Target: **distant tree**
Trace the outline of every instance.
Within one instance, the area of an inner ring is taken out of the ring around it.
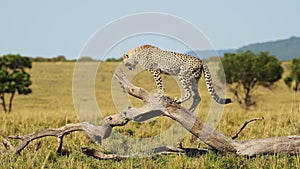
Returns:
[[[299,90],[300,78],[300,57],[297,59],[292,59],[290,69],[291,69],[290,71],[290,75],[288,77],[284,78],[284,81],[286,85],[290,88],[292,87],[294,91],[298,91]],[[293,88],[292,86],[293,84]]]
[[[225,58],[221,58],[224,69],[226,78],[226,83],[230,85],[230,91],[234,93],[236,99],[241,106],[246,109],[250,108],[250,106],[255,105],[255,101],[252,100],[252,95],[255,90],[255,87],[259,85],[265,87],[270,87],[277,81],[281,78],[283,72],[283,68],[281,67],[280,63],[274,56],[270,56],[268,52],[261,52],[257,55],[250,51],[244,51],[246,52],[230,53],[226,53],[224,57]]]
[[[33,60],[31,61],[38,62],[49,62],[53,59],[49,58],[46,58],[39,56],[31,59]]]
[[[78,61],[87,62],[92,62],[96,61],[96,60],[89,56],[83,56],[79,58]]]
[[[117,59],[115,58],[109,58],[104,61],[108,62],[118,62],[122,61],[122,57]]]
[[[51,59],[53,60],[51,61],[56,62],[62,62],[67,61],[66,57],[62,55],[60,55]]]
[[[28,87],[31,85],[30,75],[25,71],[25,69],[29,69],[32,67],[31,60],[27,57],[22,57],[21,55],[17,54],[9,54],[1,57],[0,58],[0,98],[2,102],[2,106],[4,111],[7,112],[11,112],[12,108],[12,104],[15,93],[27,95],[33,91]],[[9,101],[8,109],[7,110],[5,99],[5,94],[10,94]]]

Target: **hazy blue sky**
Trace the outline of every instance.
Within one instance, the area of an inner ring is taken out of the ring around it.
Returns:
[[[212,1],[190,0],[185,1],[173,0],[151,0],[146,1],[140,0],[109,0],[105,1],[95,0],[53,0],[49,1],[33,0],[0,0],[0,55],[11,53],[18,53],[29,56],[36,56],[53,57],[59,55],[64,55],[69,59],[77,58],[86,41],[99,29],[112,21],[124,16],[144,12],[162,12],[178,16],[190,22],[203,32],[217,49],[237,48],[250,43],[282,39],[288,38],[292,36],[300,36],[300,0],[289,0],[285,1],[275,0],[249,0],[245,1],[235,0]],[[118,55],[128,50],[119,48],[113,55]]]

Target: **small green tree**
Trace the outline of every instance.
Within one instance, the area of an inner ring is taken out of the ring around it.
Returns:
[[[283,72],[283,68],[281,67],[280,63],[274,56],[270,56],[268,52],[261,52],[257,55],[250,51],[244,51],[246,52],[230,53],[226,53],[223,59],[221,59],[224,68],[224,72],[226,77],[226,83],[230,85],[230,91],[234,93],[236,99],[240,105],[246,109],[250,108],[250,106],[255,105],[255,101],[252,100],[252,95],[255,88],[258,85],[266,87],[270,87],[277,81],[281,78]]]
[[[7,70],[4,66],[0,65],[1,67],[0,68],[1,68],[0,71],[0,98],[2,102],[2,106],[4,111],[7,112],[4,94],[5,94],[5,93],[8,89],[8,83],[7,79],[8,75],[8,71]],[[0,60],[0,64],[1,64],[1,58]]]
[[[18,54],[9,54],[1,57],[0,58],[0,83],[1,81],[0,88],[0,98],[2,102],[2,106],[4,111],[7,112],[11,112],[12,108],[12,104],[15,93],[27,95],[33,91],[28,87],[31,85],[30,75],[25,71],[26,68],[30,69],[32,67],[31,60],[27,57],[23,57]],[[8,110],[7,107],[6,108],[5,94],[9,94],[9,101]]]
[[[288,77],[284,78],[284,81],[286,85],[290,88],[293,88],[293,89],[295,92],[299,90],[300,78],[300,57],[297,59],[292,59],[290,69],[291,69],[290,71],[290,75]],[[292,86],[293,84],[293,87]]]

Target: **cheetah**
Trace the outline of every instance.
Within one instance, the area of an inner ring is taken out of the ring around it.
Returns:
[[[193,112],[200,102],[201,100],[198,90],[198,83],[201,76],[202,72],[204,72],[204,76],[208,90],[210,94],[215,101],[220,104],[227,104],[233,101],[228,98],[225,99],[220,97],[216,92],[214,88],[209,70],[206,64],[203,63],[202,60],[193,56],[174,52],[170,51],[165,51],[155,46],[149,45],[144,45],[131,49],[127,53],[122,55],[123,61],[126,67],[130,70],[134,70],[136,65],[139,64],[143,69],[151,72],[153,76],[159,91],[160,96],[164,95],[164,89],[162,80],[161,73],[165,73],[171,75],[178,76],[178,80],[184,89],[185,95],[179,99],[175,99],[174,101],[179,104],[184,102],[191,98],[193,91],[193,102],[189,110]]]

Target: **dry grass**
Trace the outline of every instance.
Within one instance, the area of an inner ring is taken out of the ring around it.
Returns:
[[[232,154],[211,152],[201,157],[173,156],[158,156],[140,159],[130,159],[119,162],[109,161],[100,161],[83,155],[80,151],[80,147],[91,146],[100,148],[95,144],[83,133],[73,133],[65,139],[64,149],[69,151],[69,155],[60,155],[55,153],[56,140],[53,138],[48,138],[42,139],[42,147],[37,151],[34,150],[34,143],[25,149],[20,156],[9,154],[2,154],[0,168],[110,168],[206,168],[299,168],[300,164],[300,160],[299,156],[291,156],[283,154],[277,155],[268,155],[247,159]],[[78,122],[73,104],[72,91],[72,78],[75,63],[64,62],[62,63],[34,63],[30,72],[33,82],[32,87],[33,93],[27,96],[16,96],[14,101],[13,112],[9,114],[5,114],[0,110],[0,138],[9,136],[7,135],[28,134],[49,127],[59,127],[67,123],[71,123]],[[250,124],[241,134],[238,139],[248,139],[286,135],[300,134],[300,93],[295,93],[288,89],[281,79],[271,90],[258,87],[255,93],[257,103],[256,107],[247,112],[240,108],[236,102],[226,106],[220,122],[217,129],[229,136],[233,136],[245,121],[254,117],[264,117],[264,121],[257,121]],[[101,63],[96,78],[96,85],[95,90],[97,102],[103,115],[114,114],[119,112],[113,103],[111,92],[117,88],[111,86],[112,74],[120,63]],[[127,126],[116,129],[122,133],[136,137],[148,137],[154,134],[158,134],[168,128],[173,122],[169,119],[161,117],[156,120],[139,124],[131,122]],[[201,119],[206,120],[207,113],[210,105],[211,99],[202,80],[199,85],[202,98],[198,114]],[[155,84],[149,72],[144,72],[139,74],[133,79],[133,83],[149,90],[156,89]],[[179,89],[175,81],[171,78],[167,76],[163,76],[166,88],[166,94],[179,97]],[[193,147],[197,145],[189,134],[184,141],[184,146],[189,146]],[[134,106],[140,106],[142,103],[131,97],[129,98]],[[287,69],[287,62],[282,65]],[[122,104],[122,99],[117,102]],[[228,92],[229,97],[233,96]],[[15,140],[12,144],[16,144]]]

